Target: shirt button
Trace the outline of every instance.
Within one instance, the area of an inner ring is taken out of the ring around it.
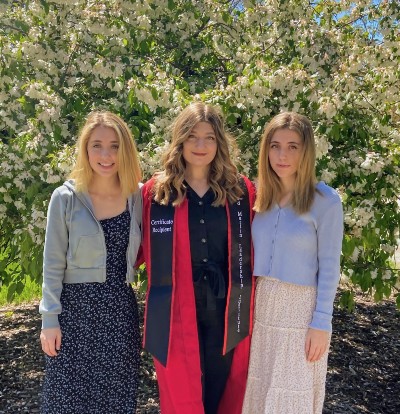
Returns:
[[[203,224],[205,223],[205,220],[204,219],[200,219],[200,223]]]
[[[206,239],[204,238],[202,238],[201,241],[202,243],[206,243]]]
[[[204,204],[202,203],[204,202],[200,201],[198,203],[200,206]]]
[[[205,263],[209,261],[208,260],[207,258],[203,258],[203,262]]]

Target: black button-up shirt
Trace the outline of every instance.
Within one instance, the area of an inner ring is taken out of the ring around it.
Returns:
[[[210,287],[216,297],[222,298],[225,297],[228,280],[228,231],[226,210],[225,206],[215,207],[211,205],[215,198],[214,192],[210,188],[203,197],[199,197],[195,191],[186,183],[187,189],[187,196],[189,204],[189,224],[191,257],[194,283],[198,283],[202,280],[209,280]],[[221,282],[221,276],[225,283]]]

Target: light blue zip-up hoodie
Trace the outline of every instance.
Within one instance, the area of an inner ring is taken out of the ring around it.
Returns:
[[[46,233],[44,251],[42,298],[38,311],[42,314],[42,328],[59,327],[58,316],[62,311],[60,300],[62,288],[64,283],[106,282],[106,258],[107,254],[104,235],[101,225],[94,215],[92,202],[88,194],[75,191],[74,180],[68,180],[53,192],[48,209]],[[141,229],[142,203],[140,190],[128,198],[128,203],[131,220],[129,239],[129,244],[127,250],[127,282],[134,282],[134,266],[141,241]]]

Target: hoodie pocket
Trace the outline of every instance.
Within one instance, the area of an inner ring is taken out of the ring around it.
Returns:
[[[103,245],[104,243],[102,233],[97,234],[80,236],[77,245],[74,255],[74,261],[76,266],[82,268],[101,268],[105,266],[105,254]]]

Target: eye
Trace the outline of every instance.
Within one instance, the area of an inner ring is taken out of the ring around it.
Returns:
[[[214,141],[217,139],[213,136],[207,136],[206,140],[207,139],[209,141]]]
[[[299,147],[295,145],[291,145],[289,148],[292,150],[297,150],[298,148]]]
[[[112,144],[112,149],[117,150],[119,149],[119,145],[115,144],[113,146]]]
[[[271,144],[270,147],[272,149],[274,149],[278,147],[277,144]]]

